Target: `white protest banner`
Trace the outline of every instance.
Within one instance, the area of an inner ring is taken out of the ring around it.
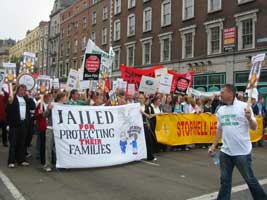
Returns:
[[[108,53],[104,51],[96,45],[93,41],[89,39],[86,47],[85,54],[97,54],[101,55],[101,63],[100,67],[99,76],[100,79],[110,77],[112,72],[112,67],[114,55],[115,55],[111,47],[109,52],[110,53]],[[84,80],[83,77],[84,73],[85,59],[85,55],[83,61],[81,68],[80,75],[80,80]]]
[[[220,95],[220,91],[206,92],[200,91],[192,88],[188,88],[188,92],[192,95],[196,97],[212,97],[216,95]]]
[[[56,168],[80,168],[99,167],[117,165],[139,160],[146,158],[147,154],[142,117],[140,111],[140,104],[134,104],[119,106],[81,106],[54,104],[54,107],[52,111],[53,127],[57,157]]]
[[[154,94],[156,92],[158,85],[159,84],[158,79],[146,76],[142,76],[139,88],[139,91],[143,92],[147,94]]]
[[[172,83],[173,75],[169,74],[164,74],[166,75],[161,75],[160,79],[159,88],[159,92],[165,94],[170,94],[171,89],[172,85]]]
[[[53,80],[52,78],[52,85],[54,89],[59,89],[60,88],[59,79],[58,78],[54,78]]]
[[[135,84],[129,84],[127,85],[128,89],[129,90],[127,90],[129,95],[134,95],[135,93]]]
[[[70,91],[74,89],[77,89],[77,84],[79,76],[79,72],[77,70],[71,69],[70,70],[66,86],[66,91]]]
[[[80,80],[79,89],[80,91],[85,90],[89,88],[90,88],[90,81],[88,80],[82,80],[81,82]]]
[[[20,72],[24,72],[28,73],[33,71],[34,69],[35,61],[36,57],[35,53],[29,52],[24,52],[23,55],[23,62],[21,63],[21,67]]]

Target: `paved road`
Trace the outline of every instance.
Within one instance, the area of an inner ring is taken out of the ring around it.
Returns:
[[[207,156],[207,150],[195,149],[189,152],[165,152],[158,155],[158,161],[151,164],[144,162],[137,162],[119,166],[105,168],[101,168],[77,170],[56,170],[50,173],[43,171],[42,167],[37,160],[33,156],[30,167],[18,167],[14,169],[10,169],[6,167],[7,153],[7,148],[0,146],[0,169],[13,183],[23,195],[26,200],[83,200],[87,199],[102,200],[174,200],[172,199],[184,200],[210,193],[217,191],[219,186],[219,169],[213,165],[211,160]],[[254,149],[253,158],[253,164],[256,176],[260,179],[267,178],[266,168],[267,164],[267,147]],[[237,200],[251,200],[248,190],[234,193],[232,199]],[[12,200],[11,196],[8,190],[7,190],[0,181],[0,200]],[[235,171],[233,181],[233,186],[245,184],[237,171]],[[264,185],[266,192],[267,186]]]

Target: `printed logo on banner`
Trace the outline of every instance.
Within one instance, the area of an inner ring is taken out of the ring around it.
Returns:
[[[177,94],[181,94],[185,95],[188,87],[189,87],[189,82],[190,82],[189,80],[185,78],[179,77],[177,83],[175,93]]]
[[[98,80],[99,78],[99,73],[101,61],[101,55],[97,54],[86,54],[85,58],[84,75],[84,80]]]

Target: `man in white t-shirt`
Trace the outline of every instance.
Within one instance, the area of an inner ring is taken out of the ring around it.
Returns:
[[[256,130],[257,126],[257,123],[251,108],[247,108],[247,104],[236,99],[235,96],[235,89],[233,85],[229,84],[225,84],[221,90],[221,97],[224,104],[218,110],[216,114],[218,123],[217,124],[217,130],[216,137],[212,145],[209,149],[208,153],[210,154],[215,151],[217,145],[221,136],[223,143],[220,154],[221,183],[220,190],[217,199],[220,200],[230,200],[231,196],[232,178],[232,173],[235,166],[236,166],[238,170],[247,183],[249,188],[252,195],[255,200],[267,200],[267,195],[259,184],[253,173],[251,165],[251,153],[252,147],[250,139],[249,130],[250,129]]]
[[[14,168],[16,162],[20,165],[24,166],[28,166],[29,164],[30,163],[26,162],[25,153],[26,149],[25,146],[27,130],[27,123],[29,119],[29,111],[28,100],[23,96],[25,96],[26,86],[24,85],[19,85],[17,88],[15,96],[9,96],[8,100],[7,109],[6,108],[7,114],[7,123],[9,126],[9,139],[10,143],[9,148],[8,167],[13,168]]]

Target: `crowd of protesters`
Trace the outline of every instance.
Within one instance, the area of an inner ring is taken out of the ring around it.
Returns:
[[[155,132],[156,122],[156,115],[164,113],[207,113],[214,114],[222,103],[219,96],[203,97],[196,97],[180,95],[163,95],[159,93],[152,95],[146,95],[142,93],[137,93],[133,95],[127,95],[123,90],[116,90],[116,95],[110,98],[108,93],[101,90],[95,91],[86,90],[88,91],[82,94],[77,90],[72,90],[69,94],[58,90],[45,94],[41,98],[40,94],[32,94],[26,90],[25,85],[20,85],[16,87],[14,98],[2,89],[0,96],[0,123],[2,130],[2,142],[4,147],[9,147],[8,167],[13,168],[18,165],[29,166],[28,158],[32,156],[29,150],[33,143],[33,135],[36,135],[36,143],[35,141],[37,152],[36,156],[47,172],[52,171],[52,165],[55,160],[55,154],[54,139],[52,125],[52,116],[53,102],[72,105],[107,106],[123,105],[130,103],[140,103],[144,126],[145,136],[147,148],[147,160],[156,160],[155,153],[168,150],[177,151],[188,151],[196,146],[188,145],[190,146],[183,145],[172,147],[168,147],[165,145],[158,144]],[[260,97],[257,103],[255,98],[252,101],[252,109],[255,115],[261,115],[264,120],[264,127],[266,127],[266,109],[264,105],[264,97]],[[243,95],[237,94],[237,99],[244,101]],[[263,146],[263,138],[259,143],[254,145]],[[202,144],[198,147],[207,148],[207,144]]]

